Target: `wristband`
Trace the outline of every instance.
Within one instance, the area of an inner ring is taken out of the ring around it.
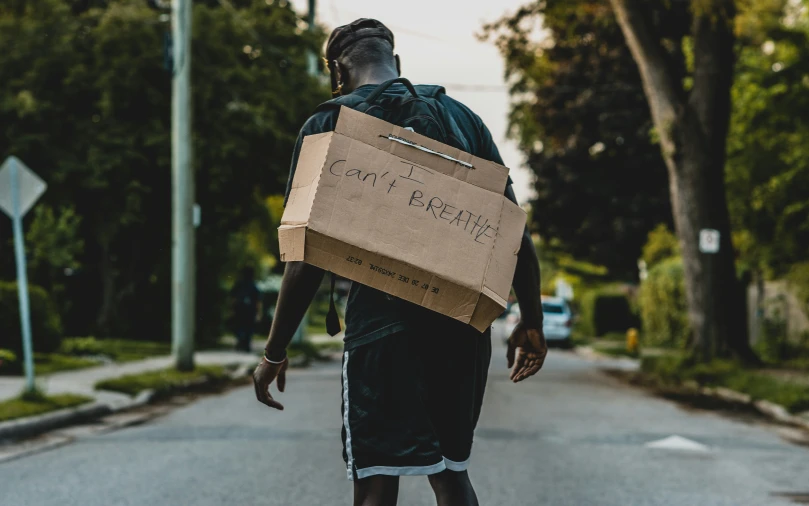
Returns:
[[[268,363],[274,365],[279,365],[283,363],[283,362],[287,360],[287,356],[285,351],[284,353],[284,357],[279,361],[273,361],[273,360],[269,358],[269,354],[265,348],[263,359]]]

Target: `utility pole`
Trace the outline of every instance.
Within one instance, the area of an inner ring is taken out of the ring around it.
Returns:
[[[192,164],[191,133],[191,99],[190,80],[191,60],[192,0],[172,0],[172,13],[173,68],[172,77],[172,183],[173,187],[172,224],[173,241],[172,248],[172,349],[177,369],[185,371],[194,369],[195,246],[194,241],[194,177]]]
[[[308,16],[308,31],[312,33],[315,29],[316,15],[316,0],[309,0],[308,5],[309,5]],[[308,71],[311,76],[317,76],[318,74],[317,54],[311,50],[308,55]]]

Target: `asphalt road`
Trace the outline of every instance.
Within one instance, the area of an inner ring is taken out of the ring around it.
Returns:
[[[809,492],[809,449],[784,442],[773,432],[748,422],[727,419],[715,414],[688,410],[624,385],[598,371],[594,364],[567,352],[552,352],[540,376],[517,386],[508,382],[502,348],[496,346],[482,419],[477,434],[470,473],[483,505],[623,505],[753,506],[791,504],[773,494]],[[341,457],[339,365],[335,363],[289,374],[287,392],[280,397],[287,409],[281,414],[256,403],[251,386],[199,400],[150,423],[101,435],[89,435],[60,448],[0,464],[0,502],[3,506],[232,505],[350,505],[351,490]],[[404,478],[399,501],[400,505],[434,505],[426,478]],[[708,447],[705,451],[658,449],[644,445],[676,434]]]

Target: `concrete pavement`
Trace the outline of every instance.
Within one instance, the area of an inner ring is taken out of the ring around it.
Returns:
[[[783,442],[776,434],[753,424],[727,419],[715,414],[687,410],[606,377],[593,363],[569,353],[553,351],[539,376],[517,386],[508,382],[503,347],[496,345],[485,405],[474,448],[470,473],[483,505],[621,505],[758,506],[791,504],[773,494],[809,492],[809,450]],[[97,505],[350,505],[351,484],[346,481],[340,441],[340,366],[333,363],[289,373],[287,392],[278,396],[287,409],[277,413],[255,402],[251,387],[204,399],[146,425],[78,439],[75,443],[44,453],[0,464],[0,475],[5,484],[2,504],[46,506]],[[425,478],[404,478],[398,504],[417,506],[434,504]],[[673,434],[705,446],[708,450],[673,450],[646,447]]]

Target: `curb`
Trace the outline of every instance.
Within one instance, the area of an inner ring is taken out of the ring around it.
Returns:
[[[0,423],[0,440],[9,439],[19,439],[29,437],[77,423],[96,419],[112,413],[113,409],[105,403],[97,402],[92,402],[81,406],[60,410],[35,416],[22,418]]]
[[[76,407],[64,409],[30,417],[21,418],[0,423],[0,441],[25,439],[68,426],[90,421],[115,413],[119,413],[147,405],[158,399],[211,384],[217,381],[206,378],[173,387],[170,392],[157,392],[153,390],[144,390],[129,401],[121,403],[108,403],[96,401]],[[232,381],[240,379],[250,374],[256,365],[241,364],[234,370],[228,373],[227,380]],[[222,366],[227,367],[227,363]]]
[[[690,384],[683,384],[682,386],[702,395],[727,402],[751,407],[763,415],[777,422],[802,428],[809,431],[809,418],[791,414],[784,406],[765,400],[754,400],[750,395],[723,387],[701,387],[695,381]],[[575,347],[574,353],[586,359],[613,359],[617,358],[600,353],[590,346]]]

